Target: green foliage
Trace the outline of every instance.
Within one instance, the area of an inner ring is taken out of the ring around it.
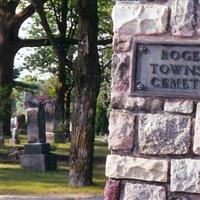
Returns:
[[[22,113],[23,111],[23,106],[24,96],[22,91],[20,90],[13,89],[11,99],[12,97],[12,115],[17,115],[15,114]]]
[[[55,90],[56,86],[56,78],[52,76],[51,78],[50,76],[50,78],[46,80],[40,81],[40,87],[43,95],[50,97],[55,98],[56,94],[56,88]]]
[[[20,65],[20,70],[25,70],[25,69],[31,72],[36,70],[40,72],[42,76],[43,73],[49,73],[53,75],[57,72],[57,68],[56,70],[57,64],[57,59],[55,55],[51,46],[49,47],[44,47],[34,48],[34,51],[28,56],[26,56],[22,65],[21,67]]]
[[[99,25],[99,38],[111,37],[109,36],[112,35],[112,22],[111,15],[112,9],[114,2],[111,0],[99,0],[98,3],[98,9]]]
[[[34,48],[34,52],[25,58],[24,62],[20,68],[22,70],[26,69],[30,71],[38,70],[41,74],[49,72],[53,75],[57,74],[57,68],[58,62],[57,57],[51,46],[41,46],[43,47]],[[61,16],[61,3],[55,0],[45,2],[45,10],[46,16],[52,32],[56,38],[61,36],[60,27],[62,26],[61,21],[62,21]],[[76,13],[76,0],[69,0],[66,7],[67,13],[67,18],[65,23],[67,24],[66,29],[66,33],[65,38],[73,38],[76,34],[78,17]],[[28,33],[29,37],[36,39],[41,38],[46,38],[46,34],[41,24],[38,14],[34,14],[32,18],[33,22],[30,30]],[[76,47],[71,46],[67,43],[63,42],[61,45],[62,49],[67,52],[67,57],[71,60],[73,59],[73,55],[76,50]]]
[[[106,87],[108,86],[102,85],[97,101],[96,114],[96,133],[97,135],[102,134],[107,134],[108,132],[108,125],[109,105],[109,100],[110,100],[108,95],[110,91],[109,88]]]

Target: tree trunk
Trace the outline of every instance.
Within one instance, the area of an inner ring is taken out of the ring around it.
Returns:
[[[78,0],[79,12],[79,42],[80,40],[77,64],[74,70],[74,87],[75,93],[73,105],[72,128],[71,142],[70,155],[70,160],[69,183],[74,186],[92,185],[93,169],[93,159],[95,128],[96,101],[99,90],[100,74],[98,59],[97,42],[98,23],[97,12],[97,0]]]
[[[71,141],[70,128],[70,111],[71,97],[71,90],[72,89],[68,88],[66,94],[66,99],[65,106],[66,104],[65,109],[66,123],[66,133],[67,137],[69,140],[70,141]]]
[[[60,60],[58,66],[59,64],[58,69],[57,85],[56,90],[56,97],[55,114],[55,132],[59,125],[60,125],[64,123],[65,119],[65,101],[66,83],[66,75],[65,66],[65,62],[64,60]]]
[[[13,84],[13,70],[14,58],[17,51],[15,45],[9,43],[13,40],[9,41],[4,41],[4,43],[0,43],[0,86],[1,90],[0,94],[1,108],[1,118],[3,126],[3,131],[4,135],[10,135],[10,128],[11,108],[11,96]],[[12,49],[11,47],[12,45]]]
[[[32,14],[33,10],[26,9],[25,11],[20,13],[20,15],[16,15],[16,8],[19,3],[19,0],[7,1],[0,0],[0,55],[0,119],[2,123],[4,135],[10,134],[10,129],[11,107],[11,99],[10,97],[12,92],[13,82],[13,72],[14,58],[19,48],[18,41],[18,32],[20,27],[24,20],[28,17],[27,13],[28,11]]]

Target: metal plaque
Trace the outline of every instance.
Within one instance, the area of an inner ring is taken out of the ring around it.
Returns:
[[[136,55],[133,69],[133,73],[131,91],[131,95],[152,96],[177,97],[187,97],[200,98],[200,45],[188,44],[179,44],[171,43],[173,44],[166,43],[160,44],[154,43],[156,44],[141,42],[136,43],[135,54]]]

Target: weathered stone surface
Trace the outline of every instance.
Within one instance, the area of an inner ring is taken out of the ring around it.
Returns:
[[[131,110],[135,110],[150,111],[161,111],[163,108],[163,100],[162,100],[158,98],[150,98],[134,97],[126,97],[124,100],[124,105],[125,109]]]
[[[25,129],[26,125],[26,118],[24,114],[20,114],[16,116],[16,128],[19,129]]]
[[[24,153],[27,154],[49,154],[50,152],[50,144],[48,144],[42,143],[44,144],[38,143],[35,143],[31,144],[26,144],[24,147]]]
[[[150,181],[165,182],[167,182],[168,162],[169,161],[164,160],[148,159],[133,157],[114,155],[109,155],[108,157],[107,155],[106,168],[106,176],[111,178],[128,179],[134,179]]]
[[[48,102],[45,106],[45,110],[46,116],[45,114],[46,124],[46,131],[52,133],[54,132],[55,118],[55,103],[53,102],[49,103]]]
[[[132,36],[128,36],[123,34],[115,34],[115,35],[113,39],[113,50],[116,52],[127,52],[131,49],[132,43]]]
[[[171,16],[171,20],[172,34],[178,36],[193,36],[195,33],[194,29],[195,19],[194,4],[194,0],[174,0],[172,1]]]
[[[117,91],[112,90],[111,95],[111,103],[110,101],[111,105],[111,108],[116,109],[123,109],[124,107],[124,94]]]
[[[27,109],[27,123],[28,141],[30,143],[34,143],[38,142],[45,143],[46,141],[46,137],[45,132],[46,134],[45,125],[45,113],[43,105],[40,105],[39,108],[31,108]]]
[[[200,155],[200,102],[199,104],[198,102],[196,111],[195,126],[194,135],[194,139],[193,144],[194,142],[193,147],[193,152],[198,155]]]
[[[130,59],[129,55],[125,54],[123,55],[115,55],[113,56],[112,71],[112,90],[114,89],[116,91],[120,92],[124,92],[128,90],[129,86],[129,80],[130,76],[129,72],[130,66]]]
[[[164,104],[163,99],[159,98],[149,97],[144,98],[142,97],[132,97],[128,96],[128,94],[115,91],[112,91],[111,98],[111,107],[114,109],[126,109],[132,111],[138,111],[151,112],[162,111],[163,109]]]
[[[199,177],[200,171],[200,160],[188,159],[183,159],[179,160],[172,160],[171,163],[171,181],[170,190],[173,192],[183,192],[196,193],[200,193],[200,175]]]
[[[117,2],[113,9],[112,15],[114,27],[114,32],[124,33],[129,34],[157,34],[166,32],[167,28],[168,20],[168,8],[166,5],[146,4],[141,4],[138,2]]]
[[[53,154],[46,154],[48,155],[40,154],[25,154],[20,157],[20,161],[22,168],[30,170],[39,170],[43,171],[48,170],[56,170],[57,168],[57,159],[55,155]]]
[[[191,114],[193,112],[194,106],[194,102],[190,100],[166,100],[164,106],[164,111],[169,112],[176,113]]]
[[[139,126],[138,130],[139,140],[139,149],[140,153],[147,154],[184,154],[188,153],[190,144],[190,134],[192,122],[191,118],[186,116],[176,115],[151,114],[144,115],[139,115]]]
[[[108,139],[109,149],[113,150],[128,149],[132,149],[133,147],[133,141],[134,125],[135,117],[132,115],[126,112],[118,111],[113,111],[110,113],[109,124],[109,135]]]
[[[199,35],[200,33],[200,0],[198,0],[196,3],[195,8],[196,6],[197,16],[197,20],[196,25],[197,23],[196,30]]]
[[[166,200],[166,193],[165,188],[161,186],[157,186],[146,184],[142,184],[130,182],[127,182],[125,185],[124,193],[121,196],[120,200]]]
[[[180,194],[174,193],[176,194],[172,193],[169,197],[169,200],[199,200],[200,199],[200,195],[196,194]]]
[[[120,196],[120,180],[116,180],[110,179],[106,182],[106,184],[104,192],[104,200],[118,200]]]

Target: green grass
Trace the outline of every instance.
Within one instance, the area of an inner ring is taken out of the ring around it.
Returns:
[[[68,167],[65,165],[60,165],[57,171],[51,172],[40,172],[28,171],[21,169],[19,165],[13,164],[0,164],[0,194],[47,194],[78,193],[99,194],[103,194],[103,188],[105,183],[105,179],[103,174],[104,172],[104,166],[102,165],[95,166],[94,177],[94,185],[89,187],[70,187],[68,184],[68,176],[67,178],[68,171]]]
[[[0,194],[47,194],[55,193],[53,194],[72,193],[97,194],[102,195],[105,182],[104,168],[105,164],[102,160],[101,162],[94,162],[94,185],[89,187],[70,187],[68,184],[68,170],[69,170],[67,162],[58,162],[58,171],[48,172],[39,172],[29,171],[21,169],[19,164],[0,164]],[[105,156],[108,152],[107,147],[103,139],[98,137],[95,142],[95,156]],[[52,147],[53,152],[60,155],[68,155],[70,144],[68,143],[66,144],[53,144]],[[7,140],[5,148],[0,148],[0,152],[5,153],[13,146],[9,144]],[[22,142],[18,147],[23,145],[26,141],[26,137],[22,136],[21,140]]]

